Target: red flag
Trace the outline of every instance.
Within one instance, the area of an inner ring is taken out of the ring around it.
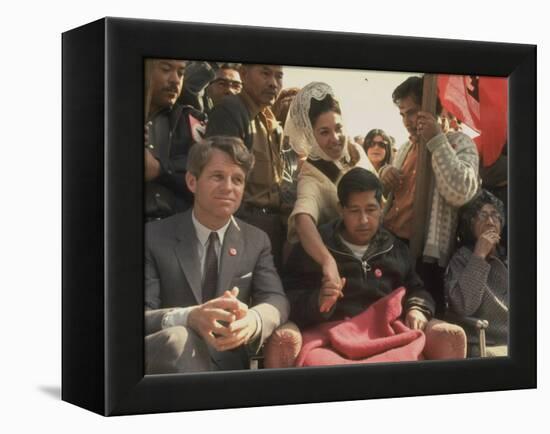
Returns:
[[[448,75],[438,75],[438,85],[439,97],[443,107],[476,132],[480,132],[480,105],[477,93],[477,83],[472,81],[470,76]]]
[[[481,135],[474,140],[480,150],[480,157],[484,167],[491,166],[497,160],[501,153],[504,145],[507,141],[507,111],[508,103],[507,78],[485,77],[480,77],[479,82],[480,114],[480,122]]]
[[[443,107],[471,128],[481,134],[474,139],[477,146],[481,161],[484,167],[491,166],[501,154],[503,147],[507,140],[507,102],[508,98],[506,78],[445,75],[438,75],[438,82],[439,95]]]

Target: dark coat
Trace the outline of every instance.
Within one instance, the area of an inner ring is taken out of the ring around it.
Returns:
[[[167,308],[195,306],[201,303],[201,273],[197,250],[197,239],[191,215],[192,209],[188,211],[157,222],[147,223],[145,233],[145,321],[146,335],[161,330],[161,320]],[[278,275],[274,267],[269,239],[264,232],[236,218],[228,227],[221,249],[217,296],[221,296],[225,291],[237,286],[239,290],[238,298],[258,313],[262,323],[262,330],[258,344],[261,345],[274,329],[287,320],[289,307]]]
[[[303,327],[327,321],[339,320],[357,315],[367,309],[370,305],[387,295],[400,286],[404,286],[407,292],[403,300],[404,313],[413,307],[417,307],[429,318],[433,315],[435,307],[433,299],[425,289],[423,283],[414,270],[409,256],[408,247],[389,232],[381,228],[373,238],[362,260],[358,259],[341,240],[339,236],[341,220],[321,226],[319,230],[324,243],[335,258],[341,278],[345,277],[347,281],[343,289],[344,297],[338,300],[328,313],[320,313],[318,301],[322,277],[322,269],[299,245],[295,247],[287,261],[283,284],[291,305],[290,319]]]
[[[167,108],[155,114],[151,121],[152,125],[149,129],[149,149],[160,164],[160,174],[158,178],[145,184],[145,213],[148,220],[164,218],[187,209],[193,204],[193,195],[188,189],[185,181],[185,177],[188,153],[192,145],[200,139],[200,130],[204,131],[205,115],[191,107],[177,104],[172,108]]]
[[[206,129],[206,137],[221,135],[241,138],[248,149],[251,150],[253,142],[252,120],[248,109],[242,97],[238,95],[228,95],[221,100],[209,114],[209,122]]]

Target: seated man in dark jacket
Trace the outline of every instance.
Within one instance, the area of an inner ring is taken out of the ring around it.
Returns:
[[[330,286],[329,282],[324,281],[322,270],[298,244],[287,262],[284,284],[291,306],[290,318],[301,328],[328,321],[339,320],[360,314],[375,302],[402,285],[407,289],[403,302],[404,322],[409,328],[423,330],[435,311],[434,302],[416,273],[411,263],[407,246],[380,226],[382,210],[382,187],[377,177],[365,169],[354,168],[341,178],[337,189],[342,218],[334,222],[320,227],[320,236],[336,260],[340,275],[344,280],[343,290]]]
[[[175,103],[183,87],[183,76],[186,65],[186,61],[171,59],[148,59],[146,65],[149,77],[147,92],[147,105],[144,166],[145,170],[145,217],[147,221],[159,220],[188,209],[193,203],[193,196],[185,182],[186,167],[188,154],[193,144],[201,140],[204,128],[205,115],[190,106],[185,106]]]

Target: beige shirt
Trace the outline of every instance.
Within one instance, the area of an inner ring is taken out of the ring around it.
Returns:
[[[311,216],[317,226],[327,223],[339,217],[337,190],[337,185],[342,176],[354,167],[362,167],[376,174],[376,172],[365,153],[362,147],[354,144],[353,145],[359,154],[359,159],[355,166],[344,164],[342,165],[341,172],[335,184],[319,170],[306,160],[303,164],[298,178],[297,193],[297,199],[295,203],[294,208],[288,220],[288,241],[294,243],[298,241],[295,226],[295,219],[297,214],[307,214]]]
[[[283,171],[282,148],[282,133],[281,128],[270,108],[260,109],[244,91],[240,94],[250,113],[253,140],[252,149],[255,159],[255,164],[247,179],[244,197],[244,203],[260,208],[264,207],[279,210],[280,206],[280,186],[282,179]]]

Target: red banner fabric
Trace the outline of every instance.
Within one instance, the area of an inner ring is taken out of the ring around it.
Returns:
[[[496,77],[483,77],[448,75],[438,75],[438,87],[440,100],[444,108],[473,130],[481,134],[474,139],[477,146],[483,167],[491,166],[501,154],[504,145],[507,141],[507,122],[508,102],[507,79]]]

